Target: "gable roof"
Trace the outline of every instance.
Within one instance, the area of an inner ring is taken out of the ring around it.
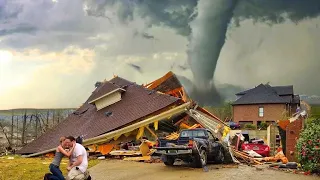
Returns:
[[[277,94],[281,96],[286,95],[292,95],[294,94],[293,89],[293,85],[285,86],[273,86],[261,84],[258,86],[263,85],[267,87],[269,87],[276,91]],[[235,95],[244,95],[250,92],[254,89],[256,88],[251,88],[253,89],[249,89],[238,93]]]
[[[116,90],[117,89],[122,88],[116,84],[112,83],[108,81],[105,82],[103,82],[100,86],[95,89],[95,90],[89,98],[88,100],[89,102],[99,98],[103,96],[104,96],[104,95]]]
[[[261,84],[256,87],[236,94],[237,95],[242,95],[242,97],[241,97],[234,102],[233,105],[252,104],[278,104],[293,103],[293,86],[277,86],[273,87],[269,85],[268,85]]]
[[[293,89],[293,85],[289,85],[291,86],[275,86],[271,87],[277,92],[277,94],[282,96],[283,95],[293,95],[294,93]]]
[[[124,126],[130,123],[145,117],[156,112],[162,112],[169,106],[180,103],[179,99],[168,95],[158,93],[155,91],[149,90],[141,86],[126,80],[119,77],[115,77],[107,83],[103,83],[99,89],[97,88],[83,105],[66,119],[55,127],[44,134],[21,149],[18,153],[22,154],[26,154],[38,152],[50,149],[55,147],[58,145],[58,141],[61,136],[66,136],[71,135],[75,136],[84,135],[86,139],[94,137],[106,133]],[[110,86],[110,83],[114,84],[118,87],[122,87],[126,89],[122,96],[122,100],[116,103],[97,111],[95,105],[89,104],[88,101],[91,97],[95,97],[97,92],[98,94],[102,89],[107,90],[113,89],[112,88],[102,86]]]

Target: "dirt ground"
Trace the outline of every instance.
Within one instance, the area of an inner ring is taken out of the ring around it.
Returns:
[[[91,168],[90,172],[94,180],[175,180],[179,179],[188,180],[206,180],[210,179],[225,180],[315,180],[319,180],[319,177],[307,176],[298,174],[286,173],[268,169],[256,170],[256,168],[243,165],[236,166],[225,168],[220,165],[208,165],[209,171],[205,172],[201,169],[194,169],[187,166],[181,166],[167,167],[161,163],[153,163],[151,164],[139,162],[132,162],[117,160],[102,160],[99,164]]]

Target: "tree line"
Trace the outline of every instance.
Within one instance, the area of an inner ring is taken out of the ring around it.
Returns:
[[[33,140],[37,138],[50,129],[54,127],[65,119],[68,115],[74,111],[74,109],[49,109],[45,110],[29,109],[21,109],[17,110],[12,110],[0,111],[0,133],[4,134],[4,138],[6,139],[6,142],[1,142],[0,146],[14,147],[18,147],[23,146]]]

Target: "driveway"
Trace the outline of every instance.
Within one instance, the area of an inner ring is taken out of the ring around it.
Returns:
[[[268,169],[256,170],[256,168],[244,165],[240,165],[237,167],[228,168],[224,168],[220,165],[208,165],[209,172],[205,172],[201,169],[195,169],[185,166],[181,166],[167,167],[161,163],[151,163],[133,162],[118,160],[110,160],[106,159],[108,160],[103,160],[97,165],[91,168],[90,171],[93,179],[96,180],[175,180],[179,179],[188,180],[207,180],[211,179],[220,180],[315,180],[319,180],[319,177],[306,176],[304,175],[288,173],[271,170]]]

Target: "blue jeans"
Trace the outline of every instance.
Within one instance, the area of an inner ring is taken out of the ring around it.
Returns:
[[[65,180],[65,179],[60,169],[58,168],[60,167],[53,164],[50,164],[49,168],[51,173],[52,173],[52,176],[50,176],[49,180]]]

